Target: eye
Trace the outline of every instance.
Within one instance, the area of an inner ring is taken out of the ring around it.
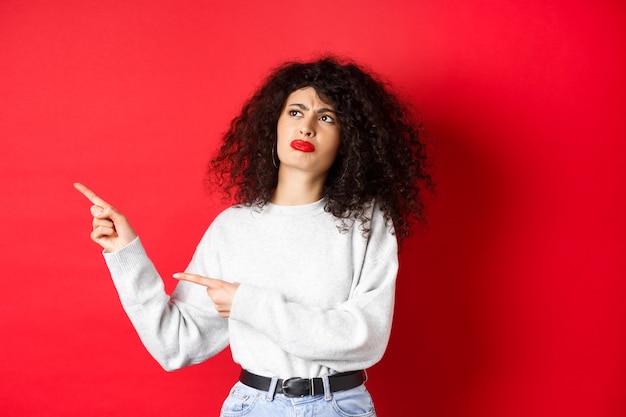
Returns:
[[[325,114],[320,117],[321,122],[322,121],[328,123],[335,123],[335,119],[329,115]]]
[[[288,110],[288,114],[293,117],[303,116],[302,115],[302,113],[300,111],[291,109],[292,110]]]

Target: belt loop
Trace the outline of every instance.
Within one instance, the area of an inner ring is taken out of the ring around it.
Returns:
[[[271,379],[269,388],[267,392],[266,399],[268,401],[273,401],[277,385],[278,379],[278,377],[272,377]]]
[[[332,394],[331,392],[329,379],[328,375],[323,375],[321,377],[324,389],[324,399],[329,402],[332,398]]]

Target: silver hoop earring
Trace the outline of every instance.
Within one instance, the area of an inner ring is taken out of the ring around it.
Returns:
[[[276,144],[275,142],[272,146],[272,163],[275,168],[278,169],[278,164],[276,161],[276,153],[275,146],[276,148]]]

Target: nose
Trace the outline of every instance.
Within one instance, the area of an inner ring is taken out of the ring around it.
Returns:
[[[299,129],[300,133],[305,137],[309,137],[313,136],[314,132],[314,128],[311,126],[312,122],[304,119]]]

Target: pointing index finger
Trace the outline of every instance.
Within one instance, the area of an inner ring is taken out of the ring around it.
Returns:
[[[94,192],[90,189],[81,183],[75,182],[74,187],[86,197],[90,201],[94,204],[103,207],[113,207],[101,198]]]
[[[176,273],[172,275],[175,279],[182,280],[195,283],[204,286],[208,288],[214,286],[215,281],[220,281],[211,278],[205,277],[199,275],[186,273]]]

